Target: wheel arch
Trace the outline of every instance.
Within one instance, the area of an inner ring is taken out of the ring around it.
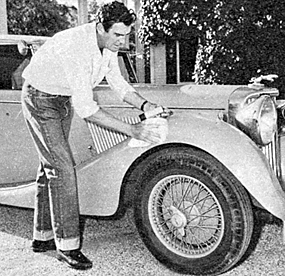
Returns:
[[[135,159],[131,165],[128,169],[125,175],[123,180],[123,184],[125,185],[129,182],[133,175],[135,175],[139,172],[136,171],[141,167],[145,160],[153,154],[157,154],[159,152],[169,148],[192,148],[203,151],[204,152],[208,154],[210,154],[208,152],[203,149],[200,148],[190,144],[184,143],[174,142],[170,142],[172,143],[161,144],[151,148],[143,153]]]
[[[153,147],[146,151],[141,154],[131,165],[124,176],[122,184],[121,194],[120,198],[126,200],[134,198],[134,193],[136,192],[136,188],[138,184],[138,177],[140,173],[146,165],[144,164],[149,157],[154,154],[158,154],[163,151],[167,149],[179,148],[184,149],[193,149],[204,153],[216,160],[223,168],[223,169],[228,171],[232,176],[236,178],[229,169],[222,164],[217,158],[202,148],[197,147],[197,146],[185,143],[172,142],[172,143],[163,144]]]
[[[276,176],[270,167],[264,154],[252,143],[247,142],[241,146],[233,144],[228,154],[224,154],[224,151],[220,151],[218,146],[214,151],[212,146],[208,148],[194,144],[182,142],[168,142],[170,143],[161,144],[151,148],[144,152],[134,160],[124,176],[122,187],[122,194],[121,198],[125,198],[127,194],[131,199],[133,194],[136,190],[133,185],[137,185],[137,176],[144,161],[152,155],[168,148],[191,148],[199,150],[207,154],[216,160],[236,178],[252,197],[254,203],[260,205],[267,210],[280,219],[285,220],[285,194],[282,189]],[[255,160],[249,163],[247,153],[250,157],[250,161]],[[234,159],[232,153],[233,152],[236,154]]]

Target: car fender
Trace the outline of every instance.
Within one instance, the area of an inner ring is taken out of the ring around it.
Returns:
[[[237,129],[217,118],[212,119],[199,112],[192,114],[185,112],[175,112],[175,114],[169,121],[169,133],[166,140],[161,144],[135,148],[129,146],[130,138],[120,144],[101,154],[100,158],[86,164],[81,165],[76,169],[78,170],[80,206],[83,214],[92,215],[113,215],[116,211],[119,205],[122,182],[128,170],[135,161],[148,151],[158,149],[165,144],[174,143],[194,146],[209,153],[224,165],[241,183],[256,200],[266,209],[274,215],[285,221],[285,195],[281,187],[277,178],[269,165],[265,156],[261,151],[247,136]]]
[[[197,114],[185,117],[185,114],[180,114],[179,119],[172,124],[170,124],[168,140],[175,141],[177,136],[174,134],[179,132],[179,142],[192,145],[205,151],[212,155],[226,167],[240,182],[255,199],[267,210],[277,217],[283,220],[285,219],[285,194],[276,175],[272,169],[266,157],[251,139],[241,131],[229,124],[217,118],[215,121],[206,119]],[[185,127],[185,121],[191,125],[192,131]]]

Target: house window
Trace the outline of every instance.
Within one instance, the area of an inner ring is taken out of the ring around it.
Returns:
[[[168,84],[188,82],[194,81],[193,76],[196,59],[197,50],[198,46],[198,38],[190,38],[192,39],[179,40],[181,41],[173,40],[168,40],[166,43],[166,80]]]

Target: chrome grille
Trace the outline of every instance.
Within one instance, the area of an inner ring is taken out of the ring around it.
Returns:
[[[278,144],[278,137],[277,133],[274,137],[273,141],[269,144],[268,145],[261,148],[263,153],[264,153],[268,160],[268,161],[276,175],[279,177],[280,173],[279,165],[279,161],[277,152]]]
[[[109,129],[101,126],[89,121],[87,121],[87,125],[91,133],[95,149],[97,154],[99,154],[111,148],[127,139],[128,137],[126,134]],[[140,121],[139,117],[126,117],[122,118],[117,118],[127,123],[131,124],[135,124],[139,122]]]

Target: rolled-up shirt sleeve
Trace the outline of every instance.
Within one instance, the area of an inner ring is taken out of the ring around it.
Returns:
[[[106,75],[106,79],[112,90],[116,92],[121,99],[123,100],[126,93],[131,91],[135,92],[135,90],[123,77],[120,70],[118,62],[118,58],[117,53],[112,53],[110,59],[110,61],[109,66],[110,70]]]

